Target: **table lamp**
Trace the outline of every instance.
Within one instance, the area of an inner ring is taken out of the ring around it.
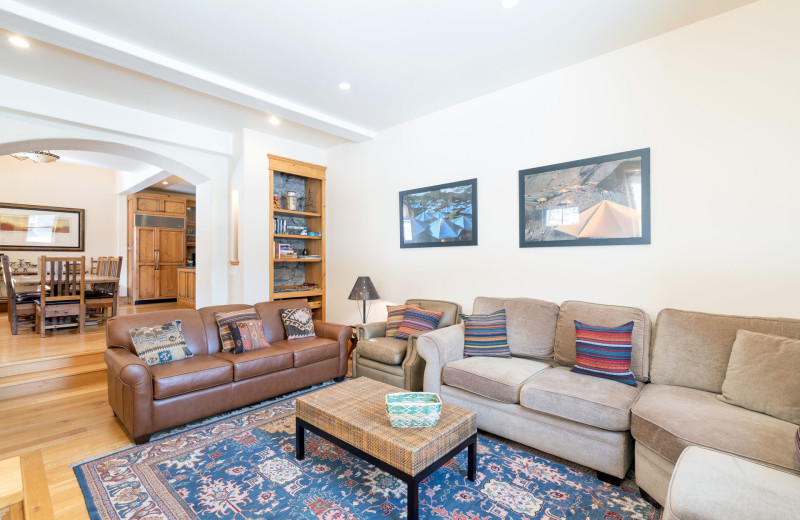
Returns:
[[[366,323],[367,314],[366,303],[367,300],[376,300],[380,298],[369,276],[359,276],[356,281],[350,294],[348,299],[353,300],[362,300],[362,308],[359,309],[362,319],[362,323]]]

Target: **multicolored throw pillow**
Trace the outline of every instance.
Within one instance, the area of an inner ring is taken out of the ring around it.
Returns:
[[[438,325],[443,313],[429,310],[425,310],[409,304],[406,308],[404,316],[398,331],[395,336],[396,339],[407,339],[413,334],[417,332],[425,332],[435,330]]]
[[[233,352],[235,347],[231,333],[230,326],[235,323],[257,320],[260,321],[260,319],[254,308],[253,307],[243,310],[228,312],[215,312],[215,317],[218,325],[221,343],[221,352]]]
[[[286,332],[288,340],[300,339],[302,338],[315,337],[315,331],[312,319],[312,314],[310,310],[305,308],[299,308],[297,309],[280,309],[281,316]]]
[[[181,328],[181,320],[177,320],[157,326],[133,328],[130,333],[137,355],[149,366],[185,359],[193,356],[186,343]]]
[[[609,379],[633,386],[638,386],[635,378],[630,369],[632,350],[632,334],[634,325],[632,321],[620,326],[611,328],[586,325],[574,319],[576,330],[576,364],[572,367],[571,372]]]
[[[464,357],[481,356],[511,358],[511,353],[507,338],[506,321],[506,313],[505,308],[490,314],[459,315],[463,321],[465,326],[464,349]]]
[[[264,334],[261,320],[250,320],[237,322],[230,324],[230,333],[234,344],[234,348],[233,352],[236,354],[248,351],[269,347],[270,345],[266,340]]]
[[[385,337],[395,337],[403,320],[406,310],[407,305],[400,305],[396,306],[387,306],[387,310],[388,316],[387,316]]]

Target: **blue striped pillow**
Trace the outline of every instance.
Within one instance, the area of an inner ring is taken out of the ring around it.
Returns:
[[[587,325],[574,319],[576,330],[576,363],[571,370],[573,372],[612,380],[637,387],[636,379],[630,370],[632,349],[632,334],[634,326],[633,320],[620,326],[611,328]]]
[[[477,314],[471,315],[459,314],[465,325],[465,336],[464,357],[481,356],[510,358],[511,354],[507,339],[506,320],[506,311],[503,309],[486,315]]]
[[[398,331],[394,337],[397,339],[408,339],[410,335],[419,332],[428,332],[436,329],[443,314],[442,312],[426,310],[420,308],[412,305],[408,305]]]

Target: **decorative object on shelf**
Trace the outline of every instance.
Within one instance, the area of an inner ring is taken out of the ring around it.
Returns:
[[[441,411],[442,403],[438,394],[429,392],[402,392],[387,394],[386,399],[386,408],[391,425],[398,428],[410,428],[435,426],[438,422]]]
[[[399,195],[400,227],[400,248],[422,247],[477,245],[477,179],[468,180],[403,191]]]
[[[24,259],[21,259],[17,261],[10,261],[9,265],[9,269],[12,274],[29,273],[36,273],[38,268],[37,264]]]
[[[359,309],[362,320],[362,323],[366,323],[366,319],[368,314],[366,307],[366,300],[376,300],[380,298],[369,276],[359,276],[356,281],[347,299],[354,300],[360,300],[362,303],[362,308]]]
[[[519,171],[519,247],[650,244],[650,148],[641,149],[523,170]]]
[[[316,208],[313,201],[311,189],[309,188],[306,193],[305,198],[304,207],[304,211],[311,213],[317,213]]]
[[[83,209],[0,203],[0,250],[37,251],[84,251],[85,213]]]
[[[24,160],[29,159],[36,163],[49,163],[57,161],[61,157],[48,151],[32,151],[30,152],[25,152],[10,154],[13,157],[19,160]]]
[[[297,209],[297,197],[295,192],[291,191],[287,193],[287,209],[289,210],[296,211]]]
[[[281,209],[280,204],[280,197],[277,195],[273,195],[273,208],[276,209]]]

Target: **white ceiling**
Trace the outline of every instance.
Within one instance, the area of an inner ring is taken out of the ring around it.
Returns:
[[[162,181],[156,183],[147,188],[149,190],[155,190],[173,193],[186,194],[196,194],[196,188],[194,185],[175,175],[171,175]],[[167,181],[167,185],[163,183]]]
[[[516,9],[501,9],[498,0],[227,0],[139,0],[132,2],[100,0],[0,0],[0,28],[40,40],[24,51],[0,45],[1,73],[223,129],[254,128],[322,147],[372,138],[377,131],[655,36],[741,6],[754,0],[521,0]],[[285,120],[279,127],[269,127],[264,114],[276,114]],[[343,80],[353,85],[346,93],[337,86]]]

